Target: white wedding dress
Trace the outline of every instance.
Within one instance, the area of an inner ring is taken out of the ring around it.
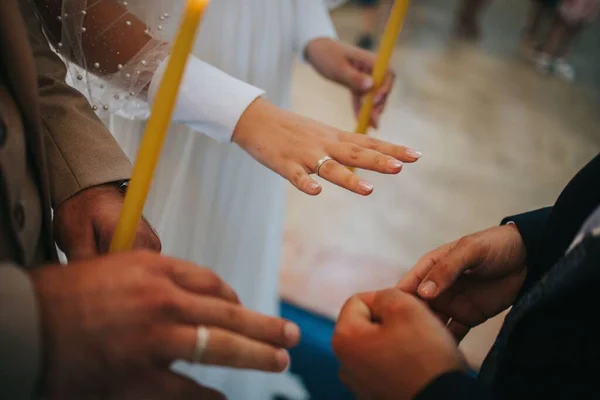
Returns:
[[[278,315],[278,271],[283,229],[285,180],[259,164],[234,144],[218,142],[184,125],[172,127],[168,135],[146,209],[145,215],[158,231],[162,240],[164,253],[210,267],[236,290],[245,306],[270,315]],[[316,21],[329,21],[328,17],[315,18],[314,12],[323,14],[327,12],[322,0],[214,0],[210,5],[203,20],[194,50],[195,56],[233,76],[265,90],[267,98],[280,107],[289,107],[293,56],[303,39],[310,38],[312,28],[317,36],[331,27],[312,27]],[[289,395],[299,397],[302,392],[294,393],[293,385],[286,385],[284,375],[184,365],[179,368],[194,378],[225,393],[230,399],[251,400],[268,399],[283,386]],[[107,122],[111,131],[129,156],[134,160],[145,123],[112,115]]]

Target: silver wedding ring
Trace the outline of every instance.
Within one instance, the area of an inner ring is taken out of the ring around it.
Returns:
[[[192,363],[201,363],[203,359],[205,353],[208,347],[210,332],[206,326],[200,326],[197,328],[196,345],[195,343],[194,353],[192,357]]]
[[[328,156],[326,156],[322,158],[317,162],[315,170],[315,174],[318,176],[320,176],[320,170],[323,165],[327,162],[332,160],[332,158]]]

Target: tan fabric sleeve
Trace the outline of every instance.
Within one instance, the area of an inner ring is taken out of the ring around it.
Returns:
[[[27,0],[19,0],[23,16],[26,22],[36,64],[38,79],[40,111],[49,171],[53,207],[56,207],[81,190],[98,185],[130,178],[131,166],[128,159],[103,123],[98,118],[83,95],[65,83],[66,67],[63,62],[49,46],[33,9]]]
[[[0,339],[0,381],[1,395],[2,399],[21,400],[28,400],[34,397],[41,368],[41,356],[42,352],[39,313],[36,296],[31,282],[24,269],[8,264],[0,264]]]

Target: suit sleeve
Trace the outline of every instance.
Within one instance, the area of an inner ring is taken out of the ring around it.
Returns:
[[[82,190],[96,185],[128,179],[131,167],[130,162],[110,133],[96,115],[88,102],[82,94],[68,85],[65,81],[67,71],[64,63],[50,47],[42,31],[41,25],[28,1],[20,1],[21,10],[27,25],[29,38],[36,64],[38,80],[40,112],[42,121],[42,128],[48,163],[53,207],[56,207],[70,197]]]
[[[549,207],[505,218],[501,223],[503,225],[510,223],[514,223],[522,237],[527,253],[526,259],[527,267],[527,276],[520,293],[527,291],[543,274],[535,270],[542,264],[537,261],[537,252],[538,246],[543,236],[544,232],[552,211],[552,207]]]
[[[33,399],[41,368],[40,354],[42,354],[39,321],[39,313],[37,301],[31,281],[23,269],[9,264],[0,264],[0,339],[0,388],[2,398],[16,400]]]
[[[461,372],[450,372],[439,377],[425,387],[425,389],[415,397],[415,400],[493,400],[492,394],[487,390],[473,377]]]

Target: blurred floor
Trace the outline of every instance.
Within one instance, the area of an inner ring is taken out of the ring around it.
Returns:
[[[393,59],[393,67],[399,76],[377,137],[413,147],[425,153],[416,165],[408,165],[398,177],[389,177],[360,172],[377,187],[372,197],[362,198],[326,184],[323,193],[316,198],[306,197],[290,187],[288,198],[287,225],[282,266],[281,292],[286,299],[322,314],[335,316],[346,298],[355,292],[392,286],[425,252],[465,234],[497,224],[503,216],[551,204],[574,173],[600,150],[598,101],[600,92],[599,53],[596,46],[600,33],[597,25],[589,28],[575,48],[572,61],[579,74],[576,83],[570,84],[538,73],[518,57],[518,42],[528,2],[520,0],[496,0],[483,19],[484,37],[479,44],[465,45],[450,40],[455,2],[447,0],[420,0],[413,3],[406,26]],[[295,77],[293,110],[351,131],[354,125],[348,92],[320,79],[308,66],[298,64]],[[476,366],[485,355],[500,321],[492,321],[468,337],[463,346],[472,363]],[[358,12],[352,5],[334,11],[334,18],[342,39],[351,42],[357,34]]]

